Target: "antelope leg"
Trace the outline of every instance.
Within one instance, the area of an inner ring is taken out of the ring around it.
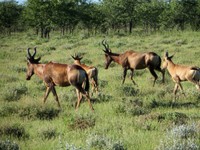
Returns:
[[[131,69],[131,79],[134,84],[134,85],[138,86],[134,80],[133,81],[134,69]]]
[[[45,103],[49,94],[51,90],[51,88],[47,86],[44,98],[43,102]]]
[[[123,79],[122,84],[124,84],[127,72],[127,68],[124,68],[123,75]]]
[[[59,102],[57,94],[54,86],[52,88],[52,92],[54,96],[56,101],[57,101],[59,109],[61,107]]]

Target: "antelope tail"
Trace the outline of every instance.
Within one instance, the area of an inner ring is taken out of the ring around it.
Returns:
[[[162,60],[161,60],[160,56],[158,56],[159,62],[158,61],[158,66],[156,67],[160,68]]]
[[[194,69],[194,74],[192,78],[194,78],[192,79],[199,82],[200,80],[200,69],[198,68],[192,68],[193,71]]]
[[[90,88],[89,79],[87,73],[85,72],[86,81],[85,90],[85,91],[89,92],[89,86]]]

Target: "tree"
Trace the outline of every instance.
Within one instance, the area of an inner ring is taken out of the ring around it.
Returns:
[[[49,37],[49,33],[52,27],[52,17],[53,11],[54,9],[51,1],[45,0],[28,0],[26,4],[27,5],[25,9],[24,16],[25,17],[27,21],[30,26],[36,29],[36,33],[38,34],[40,30],[41,36],[42,38],[46,38]]]
[[[11,34],[11,32],[17,29],[17,24],[18,26],[19,19],[21,15],[22,9],[23,9],[22,6],[18,5],[16,1],[12,0],[8,1],[6,1],[0,2],[0,26],[1,32],[2,32],[6,33]]]

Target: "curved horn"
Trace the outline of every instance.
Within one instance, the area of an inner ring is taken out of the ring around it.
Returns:
[[[105,40],[105,38],[102,42],[103,47],[104,45],[105,50],[102,50],[106,53],[110,52],[109,47],[109,46]]]
[[[109,46],[107,42],[105,40],[105,43],[107,47],[108,51],[109,50]]]
[[[31,58],[30,49],[30,48],[27,49],[28,57],[26,58]]]
[[[32,57],[34,58],[36,54],[36,47],[34,47],[34,53]]]
[[[107,48],[105,44],[105,38],[102,42],[102,44],[105,48],[106,50]]]
[[[74,56],[71,55],[74,60],[80,60],[84,57],[81,57],[75,53]]]

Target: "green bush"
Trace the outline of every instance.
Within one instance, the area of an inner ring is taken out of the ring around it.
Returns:
[[[178,125],[182,124],[185,124],[187,122],[188,118],[188,116],[186,114],[178,112],[168,112],[166,113],[160,114],[158,117],[158,121],[165,121],[163,120],[171,121],[177,125],[180,124]]]
[[[1,127],[0,128],[0,132],[2,136],[5,135],[5,136],[14,137],[20,139],[24,138],[23,139],[30,137],[29,136],[26,132],[24,127],[22,125],[18,124],[8,125],[7,124]]]
[[[20,117],[30,119],[35,119],[36,118],[37,110],[37,106],[30,106],[20,109],[19,114]]]
[[[91,136],[90,134],[86,141],[88,149],[95,148],[95,149],[108,150],[126,150],[125,146],[124,145],[121,141],[117,141],[107,138],[107,137],[95,134],[91,134]]]
[[[143,101],[139,99],[135,98],[137,99],[132,100],[125,98],[123,98],[121,102],[118,106],[116,110],[116,112],[121,113],[129,114],[133,116],[137,116],[146,114],[150,112],[150,110],[144,107],[143,106]]]
[[[99,91],[98,96],[95,100],[95,102],[107,102],[111,100],[112,98],[112,96],[107,94],[102,94],[104,93],[100,92]]]
[[[0,110],[0,115],[1,117],[5,117],[10,115],[18,113],[19,109],[17,106],[9,105],[5,105],[1,107]]]
[[[22,84],[18,84],[14,86],[12,85],[8,84],[6,85],[4,90],[5,90],[2,96],[4,100],[9,101],[15,101],[20,99],[22,95],[25,95],[28,90],[29,89],[25,86],[27,85]]]
[[[51,120],[55,118],[56,116],[57,118],[60,112],[60,110],[58,109],[50,108],[46,107],[44,108],[38,108],[36,113],[36,117],[42,120]]]
[[[56,129],[50,128],[40,131],[39,135],[40,134],[42,138],[43,139],[47,139],[48,140],[56,138],[57,134]]]
[[[17,143],[7,140],[3,141],[0,141],[0,150],[19,150],[20,149]]]
[[[74,130],[79,129],[83,130],[88,128],[96,126],[95,125],[95,118],[93,116],[89,115],[84,116],[78,115],[70,117],[69,122],[69,127]]]

